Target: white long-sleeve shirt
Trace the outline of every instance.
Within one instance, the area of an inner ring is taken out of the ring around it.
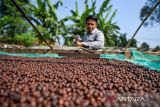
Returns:
[[[99,30],[97,28],[95,29],[90,33],[85,32],[85,33],[82,39],[82,45],[84,45],[86,47],[94,49],[100,49],[104,47],[104,36],[103,32]]]

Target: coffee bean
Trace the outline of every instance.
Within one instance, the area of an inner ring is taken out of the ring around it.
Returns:
[[[116,98],[133,96],[144,96],[145,101],[142,106],[152,106],[160,105],[159,99],[159,95],[157,95],[160,91],[160,73],[152,70],[147,69],[137,65],[123,61],[113,60],[94,58],[63,58],[59,59],[55,58],[36,58],[18,57],[4,56],[0,56],[1,61],[0,62],[0,99],[0,105],[5,106],[31,106],[60,107],[87,107],[91,106],[92,107],[115,106],[119,106],[123,105],[120,101],[116,102]],[[141,106],[139,102],[132,102],[127,104],[123,106],[135,106],[133,105]],[[145,96],[147,92],[149,96]]]

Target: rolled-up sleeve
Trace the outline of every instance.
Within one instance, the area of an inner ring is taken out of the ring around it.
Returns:
[[[96,49],[100,49],[100,48],[104,47],[104,34],[101,32],[97,32],[96,35],[96,37],[94,41],[88,41],[84,40],[84,42],[82,42],[83,45],[89,47]],[[84,39],[85,39],[85,38],[84,37]]]

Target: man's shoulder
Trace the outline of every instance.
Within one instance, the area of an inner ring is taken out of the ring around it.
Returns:
[[[97,29],[95,33],[98,34],[103,34],[103,32],[101,30]]]

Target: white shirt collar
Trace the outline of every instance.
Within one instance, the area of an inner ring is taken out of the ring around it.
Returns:
[[[93,33],[97,31],[97,28],[96,28],[90,33]]]
[[[86,34],[92,34],[96,32],[97,30],[97,28],[94,29],[94,30],[89,33],[87,31]]]

